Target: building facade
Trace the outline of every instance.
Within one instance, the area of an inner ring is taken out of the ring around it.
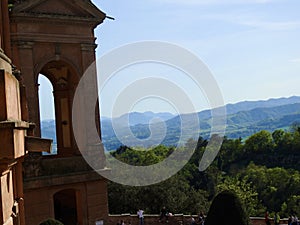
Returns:
[[[13,1],[1,0],[1,19],[1,38],[1,48],[5,50],[6,56],[1,52],[1,72],[0,97],[1,109],[0,120],[5,122],[0,124],[1,145],[5,147],[0,153],[1,173],[2,171],[1,186],[2,207],[1,224],[17,224],[36,225],[49,218],[54,218],[60,220],[66,225],[87,225],[105,222],[108,215],[107,193],[106,180],[97,173],[86,163],[77,147],[73,134],[72,119],[73,100],[76,88],[85,71],[95,60],[95,43],[94,28],[104,21],[106,15],[92,4],[91,0],[31,0]],[[38,78],[41,74],[48,78],[53,87],[57,142],[57,155],[44,155],[41,151],[49,151],[49,140],[41,140],[39,93]],[[98,107],[96,107],[94,121],[100,134],[99,114]],[[16,138],[11,143],[15,148],[6,146],[9,140],[8,132]],[[88,133],[89,128],[85,126],[84,120],[81,127],[83,135]],[[12,61],[16,72],[16,76],[12,75]],[[24,122],[6,124],[10,120]],[[7,105],[6,112],[1,105]],[[104,158],[103,152],[97,156]],[[105,170],[104,163],[100,169]]]
[[[18,71],[13,70],[11,60],[8,56],[10,55],[9,17],[8,10],[8,2],[5,0],[1,0],[0,5],[0,181],[1,179],[0,188],[0,224],[5,224],[9,225],[25,223],[24,198],[23,190],[22,165],[26,151],[26,136],[30,134],[30,124],[26,120],[26,104],[21,93],[23,89],[16,77],[13,74],[17,75]]]

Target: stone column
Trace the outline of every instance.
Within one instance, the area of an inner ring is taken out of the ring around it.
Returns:
[[[18,47],[20,64],[20,68],[22,68],[22,75],[24,84],[26,88],[26,94],[28,105],[29,121],[34,122],[36,126],[35,129],[35,136],[40,137],[41,133],[40,128],[40,115],[39,108],[38,89],[37,76],[34,72],[33,51],[34,43],[32,42],[21,41],[19,42],[18,43]]]
[[[89,68],[95,61],[96,60],[95,55],[95,50],[97,46],[96,44],[81,44],[82,58],[82,62],[83,72],[84,74],[85,70]],[[100,117],[99,106],[99,102],[98,100],[96,104],[95,102],[95,110],[96,114],[94,118],[98,127],[97,125],[97,129],[99,133],[99,135],[101,135],[100,130]],[[91,88],[95,88],[91,91],[94,91],[98,94],[97,80],[96,73],[94,78],[94,84],[95,86]]]
[[[2,5],[0,2],[0,52],[2,50],[3,42],[2,44],[3,38],[2,39],[3,34],[3,24],[2,13],[3,15],[2,10]]]
[[[19,209],[19,225],[25,225],[25,215],[24,200],[23,183],[23,177],[22,173],[23,169],[22,162],[23,162],[23,158],[21,158],[16,166],[16,176],[17,192],[17,198]]]
[[[104,161],[105,163],[104,157],[105,157],[102,145],[100,145],[100,135],[101,137],[100,123],[99,101],[93,102],[86,101],[83,105],[86,105],[87,108],[89,108],[89,112],[91,112],[91,115],[85,115],[86,137],[86,141],[88,148],[89,154],[95,154],[95,158],[99,157],[103,160],[98,168],[105,166]],[[92,65],[95,61],[95,49],[97,45],[93,43],[89,44],[81,44],[82,60],[82,64],[83,72],[91,66],[95,67],[93,69],[95,73],[87,79],[88,86],[86,89],[85,93],[89,98],[94,99],[96,98],[95,95],[98,96],[97,75],[95,71],[97,71],[96,64]],[[97,137],[93,132],[93,129],[90,129],[90,126],[96,126],[98,133]]]
[[[5,54],[9,57],[11,57],[11,52],[10,35],[10,26],[9,21],[8,4],[8,0],[1,0],[1,18],[2,22],[1,27],[2,32],[1,32],[3,48],[5,52]]]

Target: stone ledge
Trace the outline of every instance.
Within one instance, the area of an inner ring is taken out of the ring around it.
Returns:
[[[30,124],[28,122],[22,121],[12,121],[9,120],[5,121],[1,121],[0,124],[0,129],[8,129],[6,128],[15,129],[28,129]]]
[[[11,61],[4,53],[4,52],[0,47],[0,69],[4,69],[7,72],[11,74],[12,72]]]
[[[36,189],[53,186],[58,185],[62,185],[78,183],[90,181],[102,180],[106,180],[104,178],[96,172],[94,171],[90,171],[92,172],[83,172],[79,173],[65,174],[62,176],[57,175],[55,176],[44,176],[40,177],[28,178],[24,179],[24,188],[25,190],[32,189]],[[101,172],[109,172],[109,170],[105,169]]]
[[[0,59],[4,60],[8,63],[11,64],[11,60],[5,55],[3,49],[0,48]]]
[[[39,153],[33,153],[28,155],[25,159],[23,166],[24,166],[24,179],[34,179],[38,177],[64,176],[66,174],[70,174],[85,173],[92,172],[94,171],[81,155],[76,156],[66,157],[60,158],[56,156],[43,156]],[[103,166],[99,166],[100,171],[111,171],[108,169]]]

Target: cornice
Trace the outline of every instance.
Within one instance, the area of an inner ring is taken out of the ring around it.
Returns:
[[[94,45],[95,43],[95,39],[94,37],[86,36],[78,36],[70,34],[71,35],[59,34],[42,34],[22,33],[12,33],[11,36],[11,41],[13,45],[22,45],[28,43],[34,42],[35,43],[51,43],[72,44],[81,44]]]
[[[71,15],[54,14],[38,13],[19,13],[17,14],[12,14],[10,17],[11,23],[18,22],[34,22],[38,21],[39,23],[46,24],[61,24],[74,25],[75,24],[87,26],[88,24],[93,26],[94,27],[103,22],[104,21],[100,21],[96,18],[90,17],[83,17]]]
[[[94,27],[100,24],[106,19],[106,14],[96,7],[91,1],[87,0],[72,0],[72,2],[69,0],[56,0],[60,5],[64,5],[63,7],[67,8],[74,7],[74,11],[72,10],[68,11],[67,9],[65,12],[53,9],[49,11],[40,10],[36,8],[40,6],[49,4],[48,0],[32,0],[28,1],[21,1],[15,5],[15,6],[12,10],[10,15],[12,19],[17,17],[28,18],[46,19],[57,20],[55,19],[75,22],[77,21],[93,23]]]

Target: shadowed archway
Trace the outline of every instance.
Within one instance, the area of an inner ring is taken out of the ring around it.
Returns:
[[[78,203],[80,200],[80,192],[73,189],[67,189],[58,192],[53,196],[54,204],[55,219],[60,221],[65,225],[73,225],[82,224],[82,219],[80,215],[79,205]]]

